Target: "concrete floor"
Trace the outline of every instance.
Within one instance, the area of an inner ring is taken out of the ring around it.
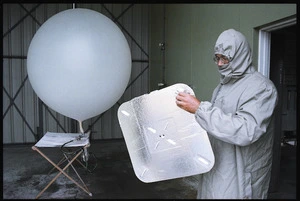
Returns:
[[[188,199],[196,197],[196,191],[195,187],[197,182],[197,177],[189,177],[158,182],[150,183],[144,183],[135,176],[124,140],[111,140],[107,141],[92,142],[88,152],[96,156],[98,163],[91,155],[89,160],[90,164],[90,172],[85,170],[79,163],[75,162],[74,166],[92,194],[91,197],[62,174],[41,196],[40,199],[115,199],[121,198],[124,199],[141,199],[145,198],[160,199]],[[18,145],[14,146],[7,146],[3,148],[3,199],[34,199],[45,186],[55,177],[58,172],[53,171],[48,177],[47,174],[53,166],[48,161],[35,151],[31,149],[31,145]],[[61,152],[59,148],[40,148],[51,160],[57,163],[62,157]],[[68,168],[69,175],[80,183],[72,169]],[[97,165],[94,170],[95,164]]]
[[[91,153],[90,160],[89,171],[86,171],[78,162],[73,164],[91,192],[93,196],[90,196],[62,174],[40,197],[40,199],[196,199],[197,176],[193,176],[151,183],[144,183],[135,176],[124,140],[112,140],[91,142],[91,146],[88,151]],[[3,147],[3,199],[34,199],[39,193],[51,180],[57,173],[55,171],[47,175],[52,167],[48,161],[35,151],[31,149],[32,145],[7,145]],[[270,198],[277,199],[296,199],[296,158],[292,157],[288,158],[284,157],[286,161],[284,163],[281,186],[279,191],[270,195]],[[60,149],[50,148],[43,148],[43,152],[52,160],[57,163],[62,157]],[[69,168],[67,173],[79,182],[73,170]],[[288,166],[292,166],[292,172],[290,167],[287,171]],[[284,150],[291,149],[289,147]],[[283,155],[286,152],[282,151]]]

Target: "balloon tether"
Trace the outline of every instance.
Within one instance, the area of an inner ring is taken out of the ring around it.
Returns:
[[[89,153],[87,149],[87,147],[82,148],[84,149],[84,152],[82,154],[82,160],[87,163],[87,162],[89,158]],[[85,135],[84,132],[82,125],[82,121],[80,121],[78,120],[80,128],[81,135],[79,136],[80,140],[82,136],[83,137]]]

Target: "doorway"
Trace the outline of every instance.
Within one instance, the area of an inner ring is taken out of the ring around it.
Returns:
[[[296,160],[297,138],[297,125],[296,121],[297,109],[297,89],[296,62],[297,58],[296,51],[296,25],[293,25],[276,30],[270,32],[271,36],[270,44],[270,78],[276,86],[278,93],[278,104],[275,110],[275,131],[272,173],[269,192],[274,193],[282,191],[283,187],[291,193],[296,192]]]

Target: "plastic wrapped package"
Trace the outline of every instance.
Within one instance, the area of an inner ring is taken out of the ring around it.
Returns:
[[[125,141],[133,167],[136,176],[142,181],[146,183],[178,178],[200,174],[207,172],[214,166],[214,156],[209,139],[206,132],[196,121],[194,115],[180,108],[176,104],[176,95],[180,92],[185,92],[194,95],[193,91],[188,85],[179,83],[135,98],[122,104],[118,110],[118,117]]]

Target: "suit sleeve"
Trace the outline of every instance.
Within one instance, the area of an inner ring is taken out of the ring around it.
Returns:
[[[195,114],[196,121],[211,135],[218,139],[229,143],[234,144],[241,146],[245,146],[250,144],[254,142],[262,136],[266,131],[271,119],[277,100],[277,92],[275,87],[264,85],[257,89],[252,92],[247,91],[247,94],[241,96],[239,103],[238,110],[234,113],[225,113],[219,108],[213,106],[210,102],[204,101],[201,102],[200,105]]]

